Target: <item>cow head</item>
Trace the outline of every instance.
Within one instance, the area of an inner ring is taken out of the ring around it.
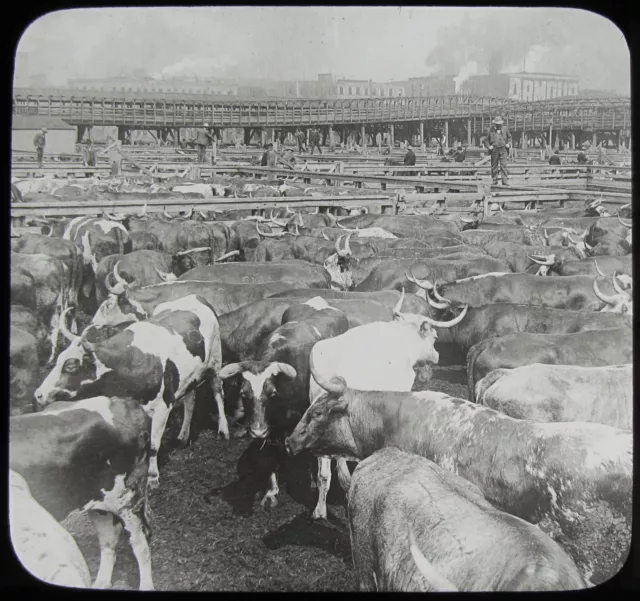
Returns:
[[[480,218],[474,219],[468,219],[460,216],[460,220],[463,224],[461,231],[466,231],[476,229],[478,229],[480,222]]]
[[[323,388],[325,393],[315,400],[302,417],[289,437],[285,441],[285,448],[288,454],[295,455],[306,449],[316,454],[326,454],[333,455],[337,449],[344,451],[349,455],[354,455],[354,440],[349,421],[349,401],[352,394],[348,388],[345,380],[341,377],[334,377],[329,380],[325,379],[314,367],[313,350],[309,357],[310,373],[319,386]]]
[[[240,363],[233,363],[226,366],[219,372],[219,377],[224,380],[240,374],[242,378],[240,390],[240,397],[245,408],[249,409],[252,417],[249,428],[249,433],[252,438],[265,439],[269,433],[272,412],[277,411],[278,407],[273,403],[279,403],[278,386],[282,378],[291,381],[297,377],[297,372],[293,367],[285,363],[273,362],[244,361]]]
[[[332,288],[340,290],[349,290],[353,285],[353,278],[350,266],[350,262],[352,257],[352,251],[349,242],[352,234],[350,231],[346,236],[344,247],[340,250],[340,243],[345,235],[339,237],[335,243],[335,253],[329,256],[324,262],[323,267],[328,272],[331,277]]]
[[[445,328],[450,328],[460,323],[466,314],[469,307],[465,305],[459,315],[449,321],[439,321],[423,315],[400,312],[405,296],[405,290],[402,288],[401,296],[393,311],[394,321],[408,323],[415,327],[420,340],[420,349],[415,362],[437,364],[439,360],[439,354],[434,347],[438,335],[434,327]]]
[[[37,407],[41,409],[56,401],[70,401],[76,397],[80,388],[97,380],[108,370],[97,358],[95,354],[95,345],[113,336],[123,330],[129,324],[120,324],[116,326],[98,327],[91,325],[79,336],[70,332],[66,325],[66,315],[72,308],[68,308],[62,314],[60,320],[60,332],[70,341],[70,345],[59,354],[55,365],[34,394]]]
[[[632,308],[633,304],[631,295],[626,291],[622,289],[616,280],[616,274],[613,275],[612,282],[616,294],[611,296],[603,294],[599,289],[597,285],[597,276],[593,282],[593,289],[598,299],[606,303],[606,304],[601,310],[601,312],[611,312],[632,315]]]
[[[92,325],[97,326],[102,326],[141,321],[148,318],[148,314],[142,305],[130,296],[132,284],[123,279],[118,272],[118,268],[120,261],[114,267],[113,272],[107,275],[105,279],[105,286],[109,294],[108,298],[100,305],[93,318]],[[116,285],[112,285],[109,280],[112,275],[116,281]]]

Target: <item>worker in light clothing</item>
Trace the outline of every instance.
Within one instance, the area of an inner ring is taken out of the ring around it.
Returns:
[[[111,177],[118,177],[120,173],[121,164],[122,160],[122,156],[120,152],[122,143],[119,139],[110,151],[109,157],[111,166]]]
[[[381,132],[378,132],[376,135],[376,144],[378,148],[378,153],[381,154],[382,152],[382,136]]]
[[[507,127],[503,127],[503,121],[501,117],[495,117],[487,139],[488,143],[488,148],[491,153],[491,173],[494,186],[498,183],[498,176],[501,175],[502,183],[504,186],[508,186],[508,179],[507,160],[512,141],[512,137]]]
[[[36,149],[38,164],[39,167],[43,167],[43,159],[44,151],[46,144],[46,135],[48,132],[47,128],[42,128],[34,137],[33,143]]]

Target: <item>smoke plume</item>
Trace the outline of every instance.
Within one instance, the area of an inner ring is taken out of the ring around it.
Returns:
[[[493,74],[522,71],[555,73],[579,77],[581,89],[594,88],[607,89],[628,95],[630,86],[630,56],[624,37],[613,23],[594,13],[572,9],[518,9],[468,9],[452,37],[450,29],[443,29],[426,61],[427,67],[436,67],[439,74],[457,75],[456,79],[463,81],[468,77],[468,56],[478,64],[478,74]]]
[[[463,66],[456,77],[454,77],[455,87],[455,92],[458,93],[462,85],[469,77],[478,73],[478,64],[474,61],[470,61]]]

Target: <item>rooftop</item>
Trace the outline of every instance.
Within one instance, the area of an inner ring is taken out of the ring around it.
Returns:
[[[17,130],[36,130],[44,127],[50,130],[74,130],[75,128],[58,117],[52,116],[19,115],[13,115],[12,124],[12,129]]]

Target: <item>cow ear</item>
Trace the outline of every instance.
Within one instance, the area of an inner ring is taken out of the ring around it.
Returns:
[[[224,380],[236,375],[237,373],[241,373],[244,370],[241,364],[237,363],[232,363],[222,368],[218,374],[219,378]]]
[[[421,324],[420,329],[420,336],[425,337],[431,333],[432,335],[435,331],[432,327],[428,322],[425,321]]]

